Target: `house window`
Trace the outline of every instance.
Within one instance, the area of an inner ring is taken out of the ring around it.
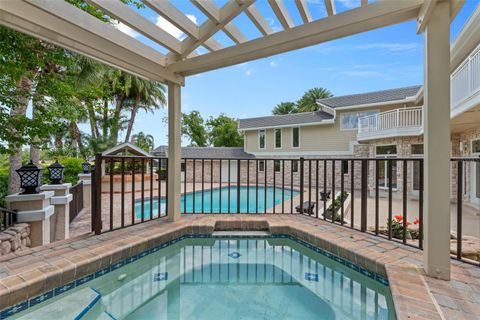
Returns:
[[[386,160],[384,161],[379,161],[379,186],[385,188],[389,187],[390,183],[391,183],[392,188],[397,188],[397,161],[391,161],[392,164],[392,177],[389,176],[389,171],[388,164],[390,161]],[[396,145],[388,145],[384,146],[376,146],[376,153],[377,157],[394,158],[396,157],[397,151]]]
[[[264,160],[260,160],[258,163],[258,171],[260,172],[264,172],[265,170],[265,162]]]
[[[280,148],[282,147],[282,129],[276,129],[274,130],[275,144],[275,148],[279,149]]]
[[[342,113],[340,116],[340,126],[341,130],[357,130],[358,128],[358,124],[359,118],[373,115],[378,114],[378,111],[365,111],[363,112],[354,112]]]
[[[280,172],[281,170],[281,164],[280,160],[274,160],[274,171],[276,172]]]
[[[473,140],[472,143],[472,153],[480,153],[480,139],[476,140]]]
[[[423,155],[424,151],[424,145],[422,144],[412,144],[411,147],[411,154],[414,155],[418,156]]]
[[[187,163],[183,162],[181,164],[181,172],[185,172],[186,170],[186,164]]]
[[[298,160],[293,160],[292,163],[292,171],[295,173],[299,172],[298,171]]]
[[[296,127],[292,128],[292,147],[294,148],[298,148],[300,145],[300,129],[299,127]]]
[[[420,161],[413,161],[412,166],[413,166],[412,173],[412,190],[415,191],[419,191],[420,189],[420,165],[421,165]],[[420,158],[423,154],[424,150],[424,145],[422,144],[412,144],[411,147],[411,153],[412,157],[416,157]]]
[[[265,129],[262,129],[258,131],[259,143],[259,149],[265,149],[265,140],[266,138],[265,133]]]
[[[349,167],[348,160],[342,160],[341,162],[342,174],[344,174],[344,175],[349,173]]]

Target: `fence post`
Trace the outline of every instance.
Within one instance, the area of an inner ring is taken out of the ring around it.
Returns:
[[[368,160],[364,159],[361,162],[361,223],[360,228],[361,232],[365,232],[367,229],[367,207],[368,185]]]
[[[457,163],[457,258],[460,259],[462,258],[462,204],[463,182],[463,163],[460,159]]]
[[[95,154],[95,169],[92,173],[92,228],[96,235],[101,234],[102,226],[102,215],[101,217],[102,212],[101,208],[102,176],[102,157],[100,153]]]
[[[304,158],[302,157],[300,157],[299,166],[300,164],[300,207],[300,213],[303,214],[303,210],[304,194]]]

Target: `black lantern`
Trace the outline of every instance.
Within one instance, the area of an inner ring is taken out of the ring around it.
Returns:
[[[39,185],[41,168],[37,167],[31,159],[28,164],[23,166],[19,169],[16,170],[16,171],[20,177],[21,182],[21,186],[24,190],[23,194],[33,194],[38,193],[37,189]]]
[[[84,174],[86,174],[90,173],[91,166],[89,162],[86,159],[85,162],[82,163],[82,169]]]
[[[64,169],[65,167],[58,162],[58,159],[57,161],[48,167],[47,167],[49,171],[49,177],[52,185],[53,184],[61,184],[63,181],[64,173]]]

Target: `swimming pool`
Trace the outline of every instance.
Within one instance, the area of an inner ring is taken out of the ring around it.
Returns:
[[[59,319],[68,318],[78,312],[83,312],[81,319],[321,319],[396,319],[389,287],[326,256],[290,238],[271,237],[257,238],[189,238],[184,237],[157,251],[139,254],[95,273],[95,277],[83,283],[77,279],[77,286],[29,309],[22,319],[49,319],[53,313]]]
[[[239,195],[240,203],[240,213],[247,213],[262,212],[290,199],[300,193],[295,190],[270,187],[258,187],[252,186],[248,188],[245,186],[240,186],[240,190],[235,186],[231,186],[230,188],[226,187],[210,189],[205,189],[204,192],[200,191],[191,192],[181,196],[181,213],[216,213],[220,212],[225,213],[237,213],[237,200]],[[144,200],[144,218],[148,219],[152,210],[155,217],[158,216],[158,198],[154,198],[152,202],[152,208],[150,208],[150,199]],[[141,218],[142,214],[141,201],[137,201],[135,205],[135,210],[137,218]],[[160,202],[160,210],[161,214],[166,213],[166,202],[163,196]],[[258,200],[258,208],[257,205],[257,198]]]

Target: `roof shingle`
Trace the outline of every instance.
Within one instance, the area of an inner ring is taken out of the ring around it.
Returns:
[[[387,102],[392,101],[403,100],[409,97],[415,96],[418,92],[422,86],[419,85],[415,86],[391,89],[366,93],[357,94],[341,96],[329,98],[321,99],[317,100],[317,102],[323,105],[333,108],[352,106],[369,104]]]
[[[333,119],[333,115],[329,113],[322,111],[314,111],[316,112],[295,113],[297,114],[280,115],[268,116],[252,118],[242,119],[239,120],[239,126],[238,126],[240,130],[260,128],[276,127],[280,126],[297,125],[309,123],[319,123],[323,121]]]

